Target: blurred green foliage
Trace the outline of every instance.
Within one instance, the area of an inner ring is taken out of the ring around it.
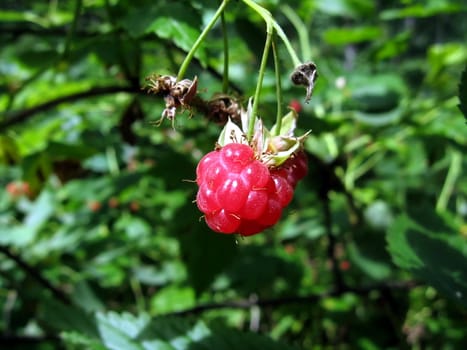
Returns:
[[[312,131],[305,144],[311,171],[297,190],[293,202],[276,227],[256,236],[244,238],[213,233],[205,225],[195,204],[195,166],[203,154],[213,148],[220,128],[200,114],[178,116],[173,130],[168,121],[157,128],[150,123],[159,120],[165,102],[141,90],[145,77],[152,73],[175,75],[184,57],[219,4],[208,0],[159,1],[99,0],[51,1],[3,0],[0,6],[0,182],[0,193],[0,345],[10,349],[383,349],[464,349],[467,294],[467,178],[462,174],[466,166],[467,134],[466,116],[467,8],[463,1],[449,0],[377,2],[366,0],[288,1],[258,0],[279,22],[304,61],[312,59],[321,73],[311,103],[303,105],[298,128]],[[241,1],[231,1],[226,12],[231,92],[245,102],[254,92],[265,35],[264,22]],[[224,58],[222,31],[218,24],[202,44],[188,70],[187,78],[198,76],[199,95],[206,99],[221,90]],[[269,127],[274,123],[276,104],[274,66],[270,60],[258,111]],[[283,46],[278,44],[282,69],[284,103],[304,99],[304,89],[293,87],[288,78],[293,67]]]

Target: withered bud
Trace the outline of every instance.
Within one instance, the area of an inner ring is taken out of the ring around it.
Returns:
[[[208,107],[207,114],[207,118],[219,124],[223,125],[228,121],[229,117],[235,121],[239,121],[241,113],[241,107],[237,101],[237,100],[230,96],[225,94],[218,94],[214,95],[212,99],[208,101],[207,106]]]
[[[191,103],[197,92],[197,76],[193,80],[185,79],[178,81],[175,76],[161,75],[151,75],[146,79],[148,83],[146,88],[149,93],[162,96],[165,101],[165,108],[162,113],[161,118],[156,124],[160,124],[164,118],[174,121],[178,107],[191,110]]]
[[[307,62],[296,67],[290,77],[291,81],[296,85],[301,85],[306,87],[306,95],[305,102],[307,103],[310,101],[313,91],[316,80],[318,78],[318,74],[316,65],[312,62]]]

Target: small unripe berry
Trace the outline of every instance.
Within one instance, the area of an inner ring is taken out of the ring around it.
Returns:
[[[289,107],[293,109],[298,113],[300,113],[302,109],[302,105],[301,104],[298,100],[294,99],[292,99],[289,104]]]

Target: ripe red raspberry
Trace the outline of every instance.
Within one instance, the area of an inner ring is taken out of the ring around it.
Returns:
[[[248,235],[260,232],[276,223],[280,217],[284,206],[290,201],[293,190],[287,187],[287,182],[278,176],[271,176],[267,166],[257,160],[251,147],[244,144],[230,143],[220,149],[209,153],[202,158],[197,167],[197,181],[199,188],[197,195],[197,206],[205,215],[205,220],[209,227],[215,231],[225,233],[232,233],[237,232],[244,235]]]
[[[256,159],[253,149],[248,145],[236,143],[230,143],[221,148],[206,154],[200,161],[196,170],[197,177],[196,181],[199,187],[196,199],[197,206],[204,215],[207,225],[214,231],[224,233],[238,233],[245,236],[256,234],[277,223],[284,209],[292,200],[295,184],[307,173],[307,166],[304,154],[300,153],[286,161],[281,167],[269,170],[267,166]]]

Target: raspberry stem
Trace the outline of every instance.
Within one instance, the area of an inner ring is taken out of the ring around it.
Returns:
[[[224,12],[222,12],[221,17],[221,25],[223,37],[224,55],[223,79],[222,86],[222,90],[223,94],[228,92],[229,82],[229,56],[228,37]]]
[[[310,44],[309,45],[310,41],[308,33],[308,29],[300,18],[292,8],[288,5],[282,5],[281,9],[283,13],[295,28],[297,32],[300,45],[301,57],[305,60],[309,59],[312,55]]]
[[[281,129],[282,119],[282,93],[281,84],[280,67],[280,63],[275,42],[273,39],[272,46],[272,50],[273,54],[275,71],[276,87],[277,110],[276,119],[276,127],[275,129],[276,133],[279,133]],[[275,134],[271,136],[276,136]]]
[[[253,134],[257,111],[260,92],[261,89],[266,66],[267,58],[272,41],[273,34],[275,30],[284,43],[293,62],[294,66],[299,66],[301,62],[287,37],[278,23],[274,19],[269,11],[257,4],[252,0],[241,0],[247,5],[260,15],[266,23],[266,29],[267,35],[259,72],[258,79],[252,109],[252,115],[249,121],[248,130],[246,137],[249,141]],[[276,80],[279,73],[277,71],[278,69],[276,65]],[[278,117],[279,121],[281,117],[279,114],[280,108],[278,108]],[[280,102],[281,96],[279,96],[278,104]]]
[[[251,0],[242,0],[245,4],[251,8],[261,16],[267,24],[272,26],[276,30],[278,35],[284,43],[295,67],[301,64],[301,62],[291,44],[286,35],[278,23],[274,19],[269,11],[257,4]]]
[[[273,35],[273,28],[270,21],[267,21],[266,36],[266,41],[261,61],[255,93],[253,103],[251,117],[249,121],[248,130],[246,137],[249,142],[253,135],[255,122],[258,108],[258,104],[259,98],[261,92],[263,80],[266,68],[267,60],[270,47],[271,47]]]
[[[216,22],[223,12],[230,0],[223,0],[213,17],[197,39],[188,53],[181,65],[177,77],[177,81],[182,80],[191,61],[196,51],[204,40],[207,34],[212,28]]]

